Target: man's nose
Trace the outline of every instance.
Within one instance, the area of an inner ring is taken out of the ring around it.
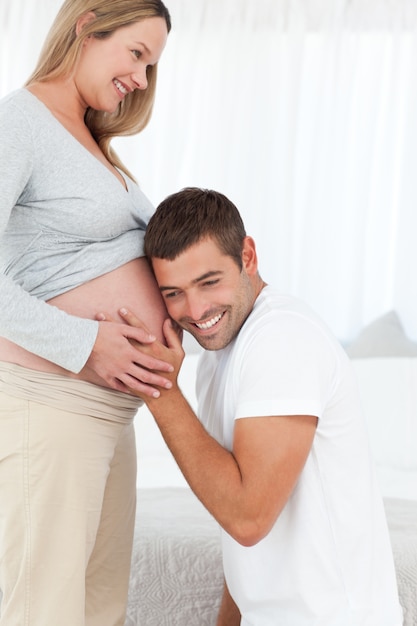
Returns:
[[[187,311],[186,315],[195,322],[200,322],[206,318],[206,312],[210,309],[210,305],[200,296],[190,296],[190,294],[187,298]]]

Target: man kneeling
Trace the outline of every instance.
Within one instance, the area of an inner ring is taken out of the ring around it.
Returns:
[[[159,398],[143,397],[191,488],[222,527],[222,545],[226,586],[217,626],[401,626],[402,618],[397,591],[394,565],[382,500],[376,483],[364,419],[361,413],[354,376],[348,356],[320,319],[304,303],[265,284],[259,273],[255,242],[247,235],[237,208],[224,196],[216,191],[189,188],[164,199],[151,219],[145,236],[145,248],[171,318],[179,327],[191,333],[206,351],[202,354],[197,377],[198,419],[175,382],[184,355],[180,339],[171,322],[164,324],[168,347],[157,345],[158,355],[175,366],[172,389],[161,389]],[[139,323],[129,311],[124,317],[132,326]]]

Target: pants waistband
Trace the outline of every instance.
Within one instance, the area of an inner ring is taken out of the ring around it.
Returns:
[[[11,396],[52,406],[72,412],[81,413],[97,418],[124,423],[132,421],[139,407],[143,405],[143,401],[139,398],[84,381],[56,374],[34,370],[11,363],[0,361],[0,391]]]

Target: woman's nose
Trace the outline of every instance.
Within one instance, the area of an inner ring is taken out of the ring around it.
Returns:
[[[144,90],[147,88],[148,84],[146,69],[146,68],[142,71],[136,71],[136,72],[132,74],[132,79],[137,89]]]

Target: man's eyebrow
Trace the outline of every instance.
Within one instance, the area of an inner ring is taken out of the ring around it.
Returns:
[[[216,276],[222,275],[224,273],[221,271],[216,271],[212,270],[214,271],[209,271],[194,279],[190,283],[194,285],[209,278]],[[174,286],[170,286],[160,285],[159,287],[160,291],[166,291],[171,290],[176,291],[174,290],[180,289],[180,287]]]
[[[178,287],[172,286],[166,286],[161,285],[159,288],[161,292],[166,291],[174,291],[179,289]]]

